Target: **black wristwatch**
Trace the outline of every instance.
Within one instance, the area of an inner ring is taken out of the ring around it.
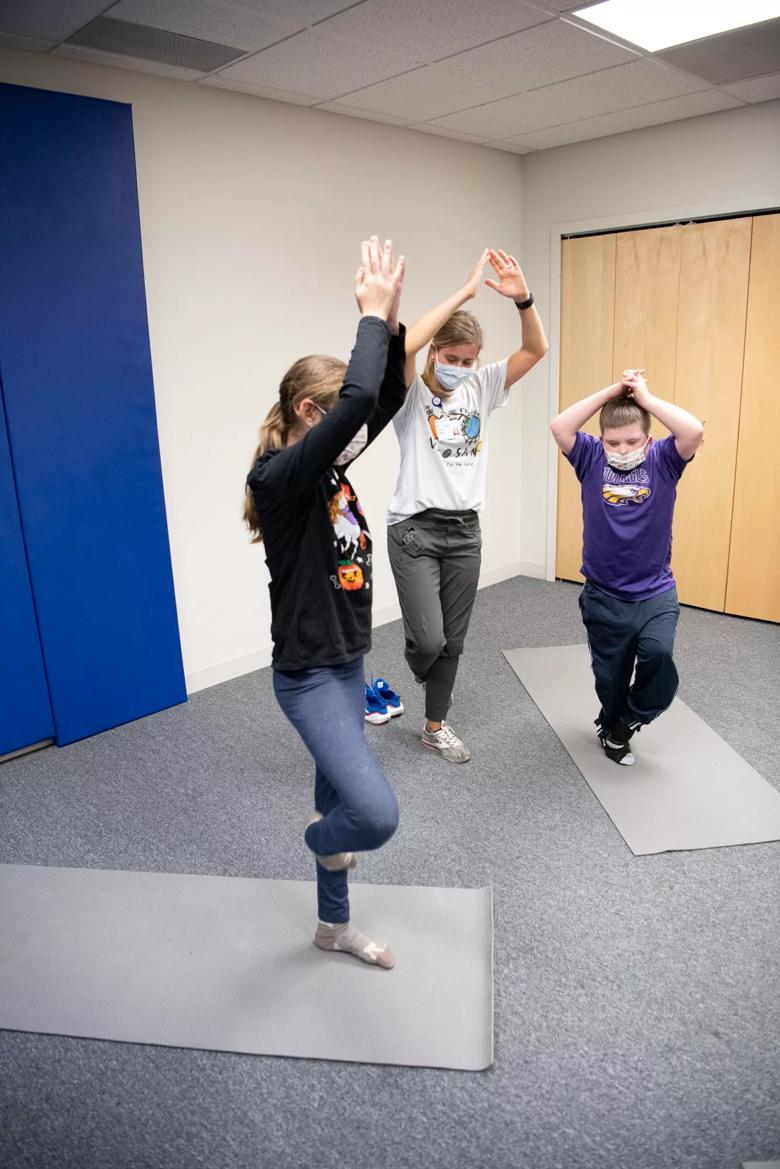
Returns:
[[[515,301],[516,306],[521,312],[531,307],[534,303],[534,299],[533,295],[529,291],[529,295],[527,299],[521,302]]]

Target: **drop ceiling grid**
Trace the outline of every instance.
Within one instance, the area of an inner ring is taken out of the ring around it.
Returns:
[[[306,27],[305,22],[266,18],[261,9],[249,8],[220,0],[120,0],[109,12],[110,18],[143,25],[164,28],[168,31],[204,40],[232,46],[245,52],[253,52],[287,38]]]
[[[105,0],[67,0],[67,4],[59,0],[39,0],[35,3],[25,0],[2,0],[0,7],[0,32],[49,42],[54,44],[61,42],[78,29],[96,17],[103,15],[111,5]]]
[[[768,48],[780,34],[780,21],[767,22],[761,67],[776,71],[755,77],[756,31],[740,30],[733,46],[745,45],[743,77],[718,83],[714,80],[730,52],[730,32],[695,43],[699,73],[687,72],[681,54],[667,51],[670,62],[588,28],[572,12],[599,0],[493,0],[481,7],[471,0],[201,0],[39,0],[1,0],[0,5],[0,45],[72,57],[273,99],[522,153],[780,97],[780,73]],[[236,49],[245,56],[209,72],[134,58],[120,50],[107,52],[60,42],[97,17],[104,17]]]
[[[539,150],[624,132],[737,107],[742,103],[715,89],[708,89],[693,94],[667,99],[592,117],[567,122],[551,127],[521,135],[516,139],[502,140],[502,145],[514,141],[530,150]]]
[[[482,106],[458,114],[437,119],[433,124],[497,139],[508,137],[520,138],[525,132],[549,127],[573,120],[573,112],[582,118],[611,112],[710,88],[707,83],[687,76],[649,59],[643,58],[627,64],[617,66]]]
[[[382,0],[369,0],[293,37],[220,70],[220,76],[245,82],[257,80],[260,84],[318,93],[322,100],[330,100],[467,49],[474,45],[555,19],[549,14],[511,0],[496,0],[481,11],[469,0],[440,0],[435,4],[420,4],[418,0],[395,0],[391,5]],[[348,65],[345,69],[345,45],[349,45]]]
[[[560,81],[638,59],[638,54],[560,21],[552,21],[473,49],[409,73],[346,95],[338,100],[351,108],[403,117],[410,123],[421,123]]]

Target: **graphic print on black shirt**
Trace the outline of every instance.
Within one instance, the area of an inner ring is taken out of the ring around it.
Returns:
[[[328,500],[328,509],[335,536],[334,543],[337,553],[338,563],[337,572],[329,578],[335,589],[354,591],[362,589],[369,590],[371,584],[372,540],[362,507],[354,491],[348,481],[339,479],[334,471],[330,486],[335,490]]]

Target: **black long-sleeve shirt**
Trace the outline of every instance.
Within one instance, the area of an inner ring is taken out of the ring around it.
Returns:
[[[369,651],[371,642],[372,539],[363,511],[343,467],[333,466],[336,459],[365,422],[370,444],[402,405],[406,393],[404,331],[392,337],[385,322],[374,316],[360,320],[355,344],[338,399],[333,408],[297,442],[285,448],[268,450],[257,462],[247,478],[261,523],[269,571],[274,669],[293,670],[346,663]]]

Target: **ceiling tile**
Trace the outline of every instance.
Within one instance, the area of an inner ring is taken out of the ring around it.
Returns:
[[[168,64],[110,53],[78,45],[62,44],[54,50],[52,55],[85,61],[104,66],[175,78],[187,81],[195,80],[204,76],[202,72]]]
[[[445,137],[470,142],[476,144],[480,144],[485,140],[482,136],[467,134],[459,131],[455,131],[432,125],[429,123],[422,123],[408,126],[409,129],[437,136]]]
[[[633,62],[553,85],[438,119],[435,124],[480,135],[493,140],[508,137],[518,138],[525,132],[545,128],[587,116],[595,116],[708,88],[703,84],[653,60],[641,59]]]
[[[512,0],[496,0],[484,9],[478,9],[471,0],[441,0],[435,5],[420,4],[418,0],[395,0],[391,5],[382,0],[368,0],[311,29],[223,70],[227,76],[244,82],[257,81],[267,85],[316,94],[323,100],[334,99],[479,43],[549,20],[549,15]]]
[[[261,83],[244,83],[226,78],[221,74],[213,74],[202,78],[199,84],[211,87],[293,104],[314,107],[318,99],[314,96],[262,85]]]
[[[103,12],[107,6],[107,0],[67,0],[67,4],[59,0],[3,0],[0,4],[0,32],[17,35],[28,38],[59,42]]]
[[[111,18],[166,30],[178,34],[237,47],[250,53],[284,39],[305,27],[302,22],[270,20],[253,9],[224,0],[121,0],[110,12]]]
[[[509,153],[522,154],[532,153],[534,149],[512,142],[511,140],[503,139],[505,140],[487,141],[483,141],[481,145],[495,149],[499,149]]]
[[[230,0],[234,7],[247,9],[253,12],[257,12],[273,20],[298,22],[303,26],[310,26],[354,5],[357,0]]]
[[[717,90],[710,89],[695,94],[674,98],[581,120],[525,134],[519,137],[519,143],[539,150],[586,140],[702,115],[736,107],[738,102]]]
[[[351,107],[393,114],[414,121],[431,120],[453,112],[636,59],[637,54],[565,22],[553,21],[477,48],[349,95]]]
[[[747,102],[756,103],[780,98],[780,73],[775,73],[763,77],[759,77],[726,85],[721,87],[727,92]]]
[[[597,3],[601,3],[603,0],[533,0],[536,6],[554,13],[559,14],[568,13],[584,7],[589,7]]]
[[[46,41],[0,32],[0,46],[24,51],[44,53],[49,51],[56,45],[57,41]]]
[[[378,122],[398,126],[408,126],[408,119],[395,117],[391,115],[360,110],[340,102],[327,102],[316,105],[316,109],[324,111],[341,114],[359,119]]]
[[[751,78],[776,72],[780,61],[780,19],[778,19],[729,31],[729,32],[670,48],[657,53],[655,57],[717,85]]]

